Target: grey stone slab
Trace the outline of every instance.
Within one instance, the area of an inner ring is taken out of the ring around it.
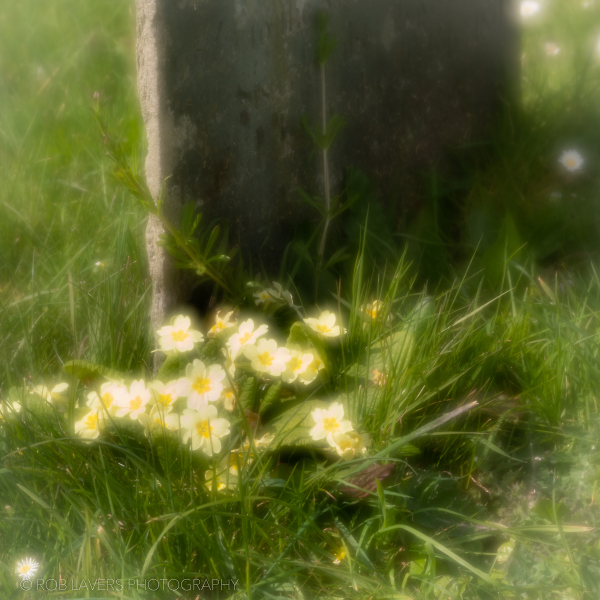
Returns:
[[[518,41],[512,1],[503,0],[136,0],[138,36],[138,83],[149,148],[145,171],[151,191],[157,196],[163,180],[168,176],[168,209],[175,220],[182,202],[195,201],[209,219],[223,217],[231,222],[233,241],[239,240],[245,256],[259,257],[267,265],[276,265],[304,209],[297,199],[296,187],[322,192],[322,165],[299,121],[304,114],[316,125],[320,119],[320,79],[315,59],[317,10],[327,9],[331,15],[330,31],[340,42],[326,65],[328,112],[342,115],[348,122],[331,151],[331,177],[334,192],[341,185],[344,167],[354,165],[375,179],[381,200],[393,221],[399,219],[399,207],[415,205],[419,170],[426,169],[442,156],[445,145],[455,145],[482,133],[498,112],[501,97],[508,94],[518,71]],[[155,288],[153,320],[158,325],[179,299],[177,276],[155,241],[161,226],[150,220],[147,232],[148,251]]]

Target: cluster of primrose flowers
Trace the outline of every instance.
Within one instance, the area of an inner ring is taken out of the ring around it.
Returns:
[[[304,349],[296,345],[279,345],[276,340],[267,338],[268,324],[257,325],[251,318],[239,324],[232,318],[233,312],[217,312],[215,323],[206,335],[210,338],[229,330],[231,334],[226,339],[222,364],[206,364],[197,358],[185,367],[185,376],[168,382],[136,380],[128,386],[121,381],[108,381],[88,394],[87,404],[89,411],[75,425],[75,432],[84,438],[95,439],[112,419],[130,419],[139,423],[151,432],[162,429],[179,433],[183,443],[191,443],[192,450],[199,450],[209,457],[221,453],[222,439],[231,433],[229,420],[219,416],[218,405],[230,412],[235,408],[236,389],[233,383],[237,368],[243,363],[245,370],[253,370],[258,377],[281,378],[283,382],[310,385],[324,367],[322,359],[314,349]],[[161,328],[158,332],[160,349],[166,353],[187,353],[204,341],[204,334],[192,328],[190,318],[179,314],[172,325]],[[331,446],[337,448],[340,456],[352,454],[364,440],[346,436],[352,428],[347,421],[342,421],[343,413],[342,409],[323,420],[315,416],[314,440],[327,438]],[[305,318],[304,323],[325,338],[335,338],[345,333],[345,329],[336,323],[336,314],[325,311],[317,318]],[[270,438],[255,441],[256,447],[265,447]],[[227,472],[234,478],[234,465],[227,465]],[[285,297],[280,289],[270,290],[279,297]],[[214,473],[210,472],[206,476],[212,479]]]
[[[230,434],[231,424],[225,416],[235,410],[237,390],[234,380],[238,368],[253,372],[259,378],[280,378],[284,383],[309,386],[324,368],[323,360],[313,347],[303,348],[293,344],[282,345],[267,336],[269,329],[267,324],[255,324],[251,318],[238,324],[232,312],[219,311],[206,337],[225,340],[221,364],[205,364],[202,360],[194,359],[185,367],[185,376],[165,382],[156,379],[149,382],[139,379],[127,385],[123,380],[108,380],[87,394],[87,412],[75,425],[75,434],[90,440],[98,438],[110,423],[123,418],[143,426],[147,436],[170,432],[179,437],[182,443],[211,457],[221,453],[224,438]],[[331,451],[346,460],[365,454],[370,440],[366,435],[357,433],[348,419],[344,419],[344,410],[342,404],[334,403],[325,409],[317,409],[311,413],[315,425],[309,432],[313,440],[326,440]],[[218,490],[235,486],[240,466],[251,464],[255,457],[254,452],[268,447],[273,440],[272,434],[265,434],[262,438],[244,442],[242,446],[226,455],[206,476],[209,488],[216,482]],[[192,328],[190,317],[178,315],[172,324],[161,328],[158,332],[160,350],[167,354],[188,353],[204,342],[204,334]],[[324,310],[317,318],[303,318],[303,322],[322,338],[336,339],[345,334],[347,329],[336,323],[336,314]],[[68,405],[68,383],[59,383],[51,389],[41,384],[30,391],[63,411]],[[273,287],[254,294],[256,304],[286,303],[302,317],[289,292],[275,282]],[[383,307],[383,302],[376,301],[363,307],[363,312],[373,320],[377,319]],[[10,405],[0,405],[0,420],[12,413],[21,412],[21,404],[14,402]]]

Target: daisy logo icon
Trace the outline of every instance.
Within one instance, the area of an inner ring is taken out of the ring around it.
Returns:
[[[17,563],[16,568],[16,573],[20,578],[22,582],[31,580],[40,567],[40,565],[35,559],[31,558],[27,558]],[[29,589],[28,587],[23,589]]]

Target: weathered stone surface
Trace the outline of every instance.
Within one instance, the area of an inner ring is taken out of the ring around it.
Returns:
[[[401,205],[413,204],[417,173],[439,159],[446,144],[455,145],[483,130],[499,107],[499,97],[518,64],[517,37],[509,13],[509,0],[137,0],[139,92],[149,141],[146,174],[151,191],[157,196],[163,180],[168,177],[168,206],[175,219],[182,203],[192,200],[201,206],[207,218],[226,217],[245,255],[260,256],[265,264],[276,264],[290,237],[301,207],[295,190],[299,186],[318,192],[322,189],[321,163],[300,123],[303,114],[316,125],[320,118],[320,82],[316,59],[316,11],[326,8],[332,16],[329,29],[339,42],[327,65],[327,110],[344,116],[348,123],[331,150],[331,174],[334,188],[340,184],[344,167],[354,165],[373,177],[394,224],[399,218]],[[151,220],[147,233],[150,262],[155,286],[153,320],[159,323],[178,300],[176,276],[155,242],[159,227]]]

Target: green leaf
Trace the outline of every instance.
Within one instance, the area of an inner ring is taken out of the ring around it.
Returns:
[[[219,342],[215,339],[211,339],[203,346],[200,352],[200,356],[203,363],[208,366],[209,365],[217,363],[223,357],[220,353],[220,346]]]
[[[79,379],[83,381],[87,380],[92,381],[101,377],[118,381],[129,381],[130,379],[127,375],[115,370],[83,360],[74,360],[64,364],[64,368],[65,372],[74,375]]]
[[[507,263],[512,259],[518,260],[519,256],[519,252],[523,245],[516,228],[514,220],[508,211],[505,216],[496,241],[488,248],[483,257],[482,264],[486,271],[486,275],[494,289],[499,285],[503,277]]]
[[[410,315],[406,318],[407,330],[413,334],[417,340],[425,331],[430,321],[435,315],[435,303],[432,297],[427,296],[420,302],[417,305]]]
[[[557,520],[561,522],[568,513],[568,510],[564,504],[560,501],[556,506],[556,520],[552,501],[548,499],[540,499],[531,512],[549,521],[554,524],[556,524]]]
[[[189,361],[179,353],[174,355],[169,355],[161,366],[155,378],[163,383],[167,383],[172,380],[182,377],[185,373],[185,369]]]
[[[279,397],[281,390],[282,386],[282,382],[278,381],[270,386],[264,396],[261,402],[260,409],[261,414],[264,414],[268,409]]]
[[[252,377],[248,377],[243,384],[241,392],[239,396],[239,401],[242,408],[247,409],[253,410],[256,398],[258,388],[258,384],[256,378]]]
[[[289,445],[287,440],[297,440],[297,433],[294,433],[300,428],[305,428],[309,431],[315,424],[314,420],[311,413],[318,408],[326,408],[331,403],[320,400],[309,400],[284,412],[271,423],[275,431],[275,437],[273,441],[273,447],[285,445]]]

